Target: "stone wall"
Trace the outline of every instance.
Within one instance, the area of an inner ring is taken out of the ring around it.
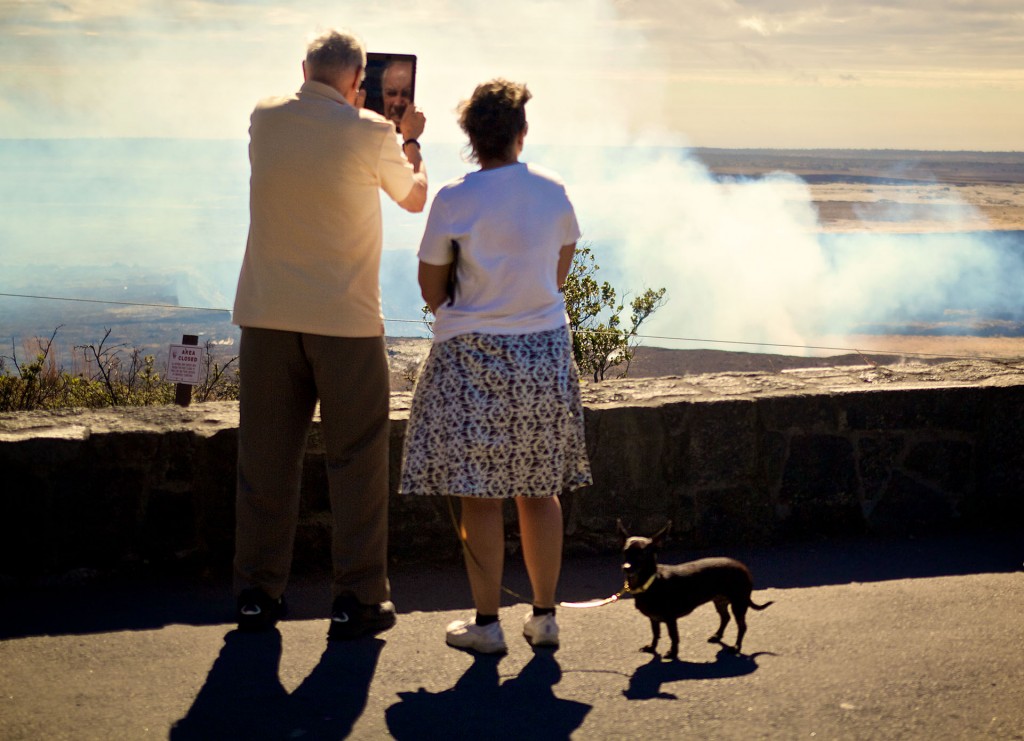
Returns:
[[[620,516],[633,533],[651,532],[672,518],[677,544],[698,548],[865,534],[927,534],[981,528],[1024,530],[1024,364],[965,362],[936,367],[911,366],[820,369],[772,374],[730,373],[691,377],[611,381],[584,385],[588,445],[596,486],[563,498],[569,553],[600,552],[615,548],[614,522]],[[0,414],[0,533],[1,577],[33,581],[79,569],[124,570],[142,566],[227,571],[232,550],[237,404],[217,403],[190,406]],[[447,500],[391,496],[391,552],[396,559],[449,558],[458,554]],[[315,425],[308,450],[295,567],[318,568],[326,565],[330,528],[319,428]],[[392,399],[392,488],[396,478],[410,395],[399,392]],[[516,548],[515,523],[509,506],[510,548]]]

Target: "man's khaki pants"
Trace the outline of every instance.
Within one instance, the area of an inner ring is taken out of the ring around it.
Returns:
[[[321,427],[333,521],[332,554],[334,596],[349,590],[364,604],[375,604],[390,598],[386,571],[389,437],[389,377],[384,337],[342,338],[246,327],[242,329],[239,365],[240,381],[240,412],[236,504],[235,591],[258,586],[274,599],[284,592],[290,572],[299,511],[303,458],[317,400],[320,404]]]

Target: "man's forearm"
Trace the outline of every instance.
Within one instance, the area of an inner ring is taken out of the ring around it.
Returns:
[[[426,176],[425,164],[423,160],[420,146],[417,140],[408,140],[402,144],[402,149],[407,159],[413,167],[413,171],[418,174],[421,173]]]

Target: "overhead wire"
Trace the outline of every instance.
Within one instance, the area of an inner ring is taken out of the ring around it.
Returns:
[[[799,350],[808,350],[851,353],[863,355],[899,355],[904,356],[949,358],[959,360],[984,360],[1002,362],[1007,358],[982,355],[968,355],[887,349],[881,350],[835,346],[806,345],[802,344],[671,336],[642,334],[638,333],[630,336],[643,340],[654,340],[680,342],[699,344],[714,344]],[[0,292],[1,297],[74,302],[180,310],[203,311],[222,313],[230,313],[231,309],[216,307],[192,306],[70,297],[37,295]],[[425,319],[385,318],[385,322],[423,325],[428,323]],[[593,334],[605,333],[613,330],[587,329],[578,329],[573,332]]]

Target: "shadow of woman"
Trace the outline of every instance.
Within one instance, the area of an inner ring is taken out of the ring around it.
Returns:
[[[562,678],[561,668],[550,650],[535,649],[534,656],[518,676],[501,683],[497,667],[502,657],[475,656],[473,664],[451,689],[432,694],[421,688],[416,692],[399,692],[400,701],[388,708],[385,715],[389,731],[396,739],[566,739],[581,725],[591,706],[583,703],[557,698],[552,689]]]
[[[169,738],[173,741],[237,738],[265,739],[312,738],[342,738],[348,734],[365,708],[370,685],[384,641],[375,638],[342,643],[329,642],[318,664],[290,696],[280,682],[281,634],[276,630],[258,633],[244,633],[236,630],[228,633],[221,651],[188,713],[171,728]]]
[[[716,679],[741,676],[752,673],[757,669],[756,658],[766,652],[749,655],[735,654],[731,649],[724,647],[718,651],[714,662],[695,663],[682,661],[664,661],[658,656],[653,657],[651,661],[637,668],[623,693],[626,698],[634,700],[659,698],[664,699],[678,699],[675,695],[661,691],[661,684],[674,681]]]

